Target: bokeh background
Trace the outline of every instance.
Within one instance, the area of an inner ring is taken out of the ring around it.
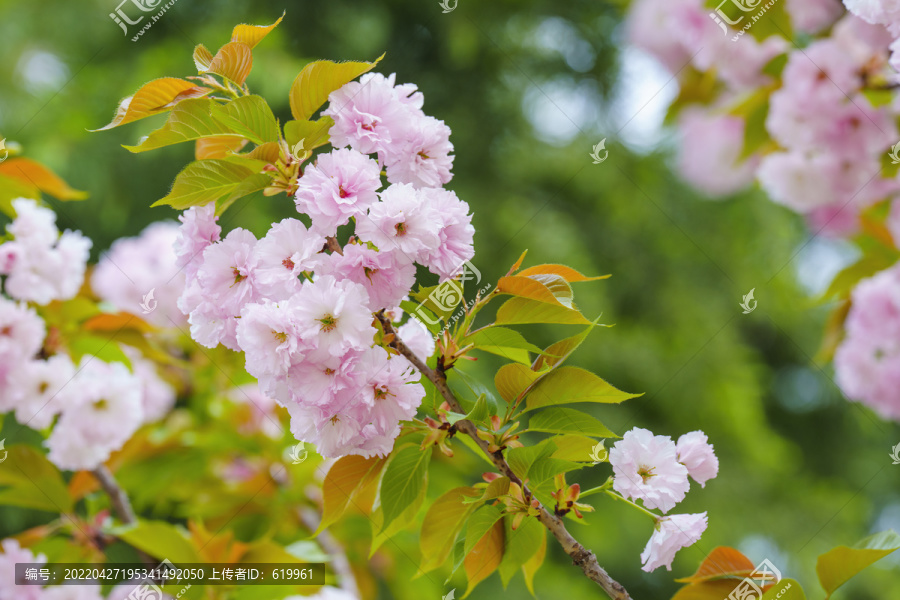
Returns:
[[[810,236],[798,217],[769,202],[757,188],[725,200],[706,199],[679,180],[672,170],[677,141],[665,123],[666,107],[678,89],[649,58],[624,44],[623,22],[628,3],[591,0],[460,0],[455,11],[443,15],[437,0],[299,1],[180,0],[135,44],[109,17],[117,0],[19,2],[0,0],[0,136],[21,143],[29,157],[45,162],[91,198],[81,203],[52,203],[62,227],[81,230],[94,240],[94,259],[117,238],[137,234],[151,221],[176,218],[175,210],[148,206],[166,193],[177,171],[193,157],[190,144],[135,156],[122,148],[162,124],[163,116],[99,134],[87,132],[108,123],[119,100],[152,78],[195,74],[190,52],[198,42],[217,49],[238,22],[269,24],[287,10],[284,22],[256,50],[249,88],[266,97],[282,122],[289,118],[287,92],[297,72],[312,58],[371,60],[386,51],[380,70],[417,84],[426,97],[425,110],[452,127],[456,156],[452,188],[471,205],[477,230],[475,263],[487,281],[496,281],[526,248],[526,264],[562,262],[590,274],[613,274],[607,281],[578,284],[576,300],[584,311],[615,327],[596,330],[573,358],[620,388],[645,395],[618,407],[583,407],[620,434],[637,425],[674,437],[699,428],[707,433],[720,458],[720,477],[692,491],[677,512],[709,512],[709,528],[699,543],[680,553],[671,572],[642,573],[638,557],[652,530],[647,518],[598,495],[591,500],[597,510],[570,530],[637,599],[668,599],[711,549],[721,544],[739,548],[757,563],[766,557],[818,597],[814,568],[816,555],[888,527],[900,529],[899,466],[890,465],[889,449],[900,440],[900,428],[841,398],[829,365],[816,360],[828,307],[816,299],[837,269],[852,258],[845,246]],[[378,598],[440,598],[448,570],[413,580],[418,552],[416,533],[408,532],[368,564]],[[552,543],[547,563],[538,574],[536,592],[539,598],[581,600],[603,595]],[[272,221],[293,214],[291,202],[258,194],[238,201],[223,218],[224,227],[244,226],[261,236]],[[846,586],[835,597],[859,600],[894,598],[900,586],[899,562],[889,557]],[[472,480],[483,466],[460,448],[454,461],[442,460],[431,478],[429,497]],[[369,528],[360,516],[335,528],[354,560],[366,564]],[[528,596],[520,576],[504,591],[495,575],[470,596],[479,599]],[[20,510],[0,512],[0,538],[40,519]],[[576,474],[584,489],[603,483],[610,471],[603,464]],[[465,369],[489,382],[498,363],[486,357]],[[738,302],[753,287],[759,306],[743,315]],[[528,333],[544,345],[564,332],[537,328]],[[604,138],[608,159],[595,165],[588,153]],[[172,485],[191,474],[172,472]]]

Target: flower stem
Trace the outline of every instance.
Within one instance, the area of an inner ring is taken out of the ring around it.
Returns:
[[[606,494],[615,499],[623,502],[635,508],[641,512],[647,515],[653,519],[655,523],[659,521],[661,517],[641,506],[632,501],[627,499],[615,492],[608,490],[604,490]]]

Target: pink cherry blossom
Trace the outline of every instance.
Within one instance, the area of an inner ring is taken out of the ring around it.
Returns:
[[[9,379],[9,394],[10,407],[14,407],[17,421],[34,429],[39,430],[50,426],[55,418],[65,406],[60,401],[60,393],[73,377],[75,372],[75,366],[67,355],[60,354],[45,360],[34,360],[26,362],[10,372]]]
[[[0,600],[44,600],[43,587],[34,585],[15,585],[15,563],[27,563],[46,564],[48,558],[43,554],[35,555],[32,551],[26,548],[22,548],[17,540],[10,538],[2,540],[0,547],[3,551],[0,555]]]
[[[182,223],[179,236],[175,243],[176,263],[179,268],[183,268],[188,279],[194,278],[202,259],[203,253],[207,246],[219,241],[221,233],[221,227],[215,223],[219,219],[215,214],[216,203],[212,202],[202,207],[192,207],[186,210],[179,218]]]
[[[358,244],[351,244],[344,247],[343,254],[333,253],[321,261],[317,273],[324,275],[331,275],[339,280],[346,279],[359,284],[366,290],[369,300],[368,305],[370,312],[397,305],[408,293],[415,283],[415,267],[409,258],[403,253],[386,248],[380,252]]]
[[[440,244],[441,216],[427,203],[423,202],[416,189],[410,184],[393,184],[381,193],[381,201],[372,206],[367,216],[361,217],[357,223],[356,232],[360,239],[371,242],[377,246],[379,250],[389,251],[398,250],[413,261],[436,250]]]
[[[609,461],[613,468],[614,480],[613,488],[625,497],[642,500],[645,506],[652,509],[657,508],[666,513],[684,498],[689,488],[688,469],[677,460],[675,443],[667,436],[656,435],[645,429],[635,428],[625,434],[609,452]]]
[[[370,206],[377,201],[377,190],[381,188],[380,167],[376,161],[361,153],[350,149],[338,149],[326,154],[319,155],[315,165],[309,166],[299,180],[295,200],[298,212],[307,214],[311,217],[314,230],[325,236],[333,236],[339,226],[348,223],[350,218],[363,215]]]
[[[474,257],[474,248],[473,243],[475,230],[471,223],[473,217],[469,214],[469,207],[467,203],[459,199],[454,192],[440,188],[426,188],[419,191],[420,196],[430,212],[437,216],[439,241],[436,246],[424,249],[419,256],[419,261],[444,280],[458,274],[463,264]]]
[[[645,548],[641,554],[642,570],[650,572],[661,566],[665,566],[667,570],[671,572],[671,566],[677,552],[681,549],[692,545],[698,541],[707,527],[707,512],[695,514],[678,514],[660,518],[655,530]]]
[[[410,110],[409,100],[403,101],[394,86],[394,76],[387,78],[380,74],[367,74],[361,78],[359,82],[352,81],[329,95],[329,106],[322,112],[323,116],[329,116],[336,122],[329,131],[332,144],[337,148],[348,146],[364,154],[370,154],[383,151],[405,127]]]
[[[755,169],[758,163],[756,159],[742,159],[745,123],[742,119],[727,115],[715,115],[702,110],[687,109],[679,117],[679,127],[682,137],[682,142],[679,148],[679,171],[686,180],[696,187],[711,195],[724,195],[738,191],[752,182]]]
[[[325,238],[308,230],[301,221],[294,219],[285,219],[273,225],[264,237],[254,247],[252,260],[255,264],[256,286],[260,294],[272,300],[285,300],[298,291],[301,284],[300,277],[304,271],[312,271],[316,262],[315,255],[324,247]]]
[[[440,120],[427,116],[412,118],[408,123],[402,139],[395,141],[384,150],[387,180],[392,183],[409,183],[417,187],[438,187],[449,182],[452,178],[452,168],[453,158],[450,154],[454,149],[449,140],[451,130]]]
[[[284,375],[293,361],[302,359],[302,351],[307,348],[302,344],[294,312],[288,302],[275,303],[267,299],[260,303],[252,303],[245,306],[236,330],[238,344],[245,353],[247,372],[258,378]]]
[[[678,440],[676,446],[677,460],[687,468],[689,476],[703,487],[708,480],[716,477],[719,467],[719,462],[712,445],[708,443],[706,434],[701,431],[694,431],[683,435]]]
[[[290,299],[291,308],[296,319],[298,333],[306,343],[317,349],[317,356],[339,356],[351,349],[360,349],[372,344],[375,330],[372,324],[373,317],[367,307],[369,299],[364,288],[360,285],[348,280],[339,281],[327,274],[312,282],[305,283],[299,293]]]

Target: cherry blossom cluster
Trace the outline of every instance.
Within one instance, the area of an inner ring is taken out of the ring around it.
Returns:
[[[895,102],[876,107],[862,91],[873,83],[893,80],[897,75],[888,62],[893,33],[884,27],[891,19],[880,9],[861,9],[859,14],[870,23],[845,12],[838,0],[796,0],[785,3],[794,30],[808,34],[829,33],[800,49],[775,34],[760,42],[750,36],[725,34],[710,16],[710,9],[701,0],[641,0],[634,5],[629,21],[630,40],[656,57],[673,75],[692,68],[717,79],[717,93],[710,103],[689,105],[681,111],[678,122],[682,139],[678,168],[687,181],[711,195],[725,195],[741,189],[756,179],[773,200],[807,217],[814,227],[840,236],[858,230],[858,212],[898,191],[897,179],[882,176],[880,160],[897,140],[896,121],[900,108]],[[778,89],[771,94],[764,128],[774,144],[743,158],[745,121],[737,107],[756,89],[779,84],[765,69],[779,54],[787,56]],[[869,3],[847,1],[852,11],[855,4],[877,6]],[[748,21],[754,13],[746,12],[741,23]]]
[[[132,364],[132,371],[122,363],[107,363],[91,355],[85,355],[77,366],[58,344],[44,344],[49,334],[44,320],[26,300],[39,304],[49,298],[60,299],[69,297],[82,287],[90,242],[77,233],[65,232],[61,237],[55,227],[55,214],[29,199],[13,200],[16,217],[6,230],[15,237],[0,247],[7,267],[4,291],[15,299],[0,295],[0,412],[13,411],[18,422],[36,430],[51,431],[46,442],[50,460],[61,468],[72,470],[96,468],[125,443],[142,423],[162,417],[174,402],[174,390],[158,376],[155,366],[135,350],[123,347]],[[34,258],[56,254],[65,255],[69,262],[49,273],[33,268]],[[27,280],[29,293],[21,293],[16,281]]]
[[[613,489],[626,498],[641,501],[646,508],[660,510],[664,515],[685,497],[690,488],[689,477],[704,487],[706,482],[717,476],[719,465],[713,448],[702,431],[694,431],[681,436],[676,444],[669,436],[655,435],[647,429],[635,428],[625,434],[609,452],[609,461],[613,468]],[[678,550],[696,543],[707,527],[706,512],[697,514],[682,514],[658,517],[655,530],[641,555],[644,571],[651,572],[662,565],[671,571],[671,565]]]
[[[288,218],[274,224],[261,239],[240,227],[223,236],[213,204],[189,209],[181,216],[182,228],[175,245],[178,265],[186,274],[186,287],[177,305],[188,318],[192,339],[210,348],[220,345],[244,353],[247,371],[259,380],[261,391],[287,408],[291,416],[291,429],[298,440],[315,444],[319,453],[328,457],[356,454],[367,456],[389,454],[402,422],[413,417],[425,392],[410,362],[374,343],[377,331],[372,314],[382,310],[395,313],[416,282],[416,263],[445,279],[456,276],[463,263],[473,257],[473,231],[468,205],[442,186],[450,180],[452,160],[448,126],[422,112],[423,97],[412,84],[395,85],[393,75],[370,74],[332,93],[323,114],[335,120],[330,132],[333,150],[320,153],[297,180],[296,209],[310,221]],[[399,333],[412,337],[415,350],[426,360],[435,350],[422,326],[408,323]],[[339,228],[352,225],[350,241],[341,248],[335,240]]]

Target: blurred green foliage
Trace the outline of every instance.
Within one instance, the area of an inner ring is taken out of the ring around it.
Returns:
[[[96,135],[86,132],[108,122],[118,101],[152,78],[194,74],[191,52],[196,43],[219,47],[237,22],[269,24],[287,9],[286,21],[254,51],[258,66],[248,80],[251,89],[267,98],[282,122],[289,118],[287,90],[304,63],[315,58],[371,60],[387,51],[379,70],[417,84],[426,96],[426,111],[451,125],[456,152],[454,189],[475,212],[477,265],[488,282],[504,274],[523,249],[530,249],[525,264],[562,262],[589,274],[613,274],[610,280],[576,285],[576,300],[584,312],[616,327],[596,330],[572,360],[599,373],[620,389],[646,394],[619,407],[585,407],[620,435],[635,425],[674,437],[702,428],[718,450],[720,477],[692,491],[677,512],[709,512],[709,528],[698,545],[679,553],[672,572],[641,573],[638,556],[651,532],[646,518],[600,496],[591,499],[597,510],[570,530],[637,599],[668,599],[679,586],[671,579],[691,573],[717,544],[742,548],[756,563],[767,557],[816,597],[815,557],[838,544],[850,544],[876,530],[900,526],[900,496],[888,452],[900,439],[900,429],[840,397],[829,366],[814,363],[826,311],[797,284],[796,268],[810,252],[803,224],[754,190],[720,203],[703,199],[672,175],[667,141],[645,154],[631,152],[608,117],[620,81],[623,5],[619,2],[528,0],[460,1],[454,13],[442,14],[437,0],[246,2],[227,0],[180,0],[135,44],[110,20],[116,0],[39,2],[0,2],[0,135],[23,144],[27,155],[48,164],[74,186],[92,193],[84,203],[53,204],[62,227],[80,229],[94,240],[94,257],[118,237],[137,234],[150,221],[175,218],[176,211],[148,206],[166,193],[180,166],[192,159],[190,144],[138,156],[121,149],[162,124],[163,116]],[[413,580],[418,558],[417,532],[404,532],[368,563],[382,598],[437,598],[446,592],[441,571]],[[577,600],[598,597],[598,591],[551,542],[548,561],[537,576],[538,597]],[[272,221],[293,214],[291,202],[258,194],[241,200],[222,217],[225,227],[244,226],[261,235]],[[435,457],[439,470],[431,478],[429,500],[454,486],[472,484],[485,465],[457,444],[456,458]],[[888,558],[834,596],[862,600],[891,597],[900,587],[896,561]],[[357,516],[334,528],[356,564],[367,564],[369,525]],[[8,510],[0,511],[0,537],[41,521],[46,515]],[[577,128],[574,137],[545,142],[534,118]],[[603,483],[610,467],[602,464],[569,477],[586,488]],[[501,361],[486,356],[465,369],[489,383]],[[591,101],[591,109],[569,120],[570,103],[556,101],[574,91]],[[473,599],[496,598],[502,591],[496,575],[476,589]],[[595,166],[588,155],[591,146],[606,137],[609,159]],[[745,316],[737,303],[753,287],[759,308]],[[157,519],[165,515],[148,497],[138,496],[138,509]],[[553,341],[551,330],[535,328],[531,338],[545,345]],[[520,577],[506,592],[517,599],[528,595]],[[632,98],[625,112],[637,114],[648,98]],[[189,473],[174,473],[169,488],[192,478]],[[549,109],[528,115],[535,101]]]

